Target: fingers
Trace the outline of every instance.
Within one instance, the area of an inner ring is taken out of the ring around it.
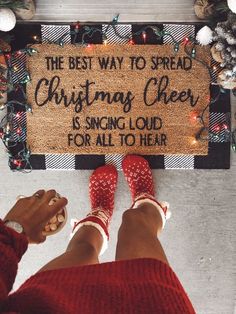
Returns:
[[[22,195],[18,195],[16,199],[17,201],[22,200],[32,201],[38,198],[39,199],[41,199],[44,194],[45,194],[45,190],[41,190],[43,189],[39,190],[36,192],[31,196],[25,197],[27,196]]]
[[[54,198],[56,195],[56,191],[53,189],[48,191],[43,195],[42,200],[45,201],[47,203],[49,203],[53,197]]]
[[[60,210],[66,206],[68,202],[68,200],[64,197],[61,198],[55,201],[52,205],[48,206],[47,210],[47,214],[48,218],[49,219],[56,215],[58,212]]]
[[[56,191],[53,189],[50,190],[46,192],[44,191],[46,190],[39,190],[32,195],[33,196],[26,197],[22,195],[19,195],[17,198],[17,200],[23,199],[26,200],[32,200],[32,198],[35,199],[40,199],[45,202],[47,203],[51,202],[49,201],[56,196]]]
[[[42,243],[46,241],[46,236],[42,234],[41,234],[39,239],[39,243]]]
[[[60,198],[53,203],[53,205],[50,205],[48,211],[48,212],[50,216],[51,217],[55,216],[59,210],[65,207],[68,202],[68,201],[65,197],[61,197],[63,198]]]
[[[45,194],[45,190],[39,190],[32,195],[37,198],[43,198],[41,197]]]

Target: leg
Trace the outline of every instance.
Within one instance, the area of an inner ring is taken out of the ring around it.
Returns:
[[[116,168],[110,165],[106,165],[98,168],[94,171],[90,178],[89,190],[91,205],[91,210],[84,219],[80,220],[73,228],[73,233],[75,233],[68,246],[66,252],[61,255],[44,266],[40,271],[46,271],[44,270],[63,268],[75,266],[79,266],[99,263],[98,256],[103,253],[107,246],[108,234],[108,229],[111,217],[112,217],[114,205],[114,195],[117,183],[118,174]]]
[[[160,214],[157,210],[156,207],[150,204],[145,203],[134,209],[129,209],[123,213],[122,222],[118,234],[118,239],[116,251],[116,261],[120,260],[140,258],[155,258],[160,260],[168,264],[168,261],[160,242],[157,237],[161,232],[162,220]]]
[[[38,271],[38,272],[54,269],[65,268],[75,266],[79,266],[99,263],[98,256],[102,246],[103,239],[99,231],[95,228],[91,226],[82,226],[75,234],[69,243],[66,252],[51,261]]]

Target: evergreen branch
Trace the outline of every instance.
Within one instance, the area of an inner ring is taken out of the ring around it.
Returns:
[[[19,0],[0,0],[0,8],[4,8],[17,9],[21,8],[29,10],[28,5],[26,5],[23,1]]]
[[[14,36],[10,34],[6,34],[5,32],[1,32],[0,30],[0,39],[1,39],[6,42],[9,43],[12,41],[13,41],[14,37]]]
[[[229,10],[229,8],[227,4],[225,3],[219,3],[217,4],[216,5],[215,10],[220,13],[228,12]]]

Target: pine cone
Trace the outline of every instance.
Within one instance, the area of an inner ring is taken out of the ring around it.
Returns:
[[[228,44],[231,45],[235,45],[236,43],[236,39],[233,35],[229,34],[226,38]]]
[[[226,48],[225,47],[224,43],[219,41],[219,42],[216,43],[215,47],[217,51],[222,51]]]
[[[217,62],[222,63],[223,61],[223,59],[220,51],[217,50],[215,46],[217,45],[215,44],[214,44],[211,49],[212,58]]]
[[[231,56],[234,58],[236,58],[236,50],[235,49],[231,51]]]
[[[209,0],[196,0],[194,6],[195,13],[198,18],[201,19],[207,19],[213,15],[214,11],[213,9],[214,5],[209,3]]]
[[[217,81],[219,85],[226,89],[232,89],[236,88],[236,79],[234,74],[233,71],[223,70],[222,70],[218,76],[218,77]]]
[[[36,10],[35,5],[33,0],[23,0],[23,2],[25,6],[27,9],[23,8],[18,8],[13,10],[17,17],[18,18],[25,20],[27,20],[32,19],[35,14]]]

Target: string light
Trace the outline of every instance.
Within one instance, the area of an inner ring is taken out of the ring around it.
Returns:
[[[80,24],[78,23],[76,23],[74,28],[76,32],[79,32]]]
[[[194,58],[196,57],[196,50],[197,49],[193,48],[191,54],[193,59]]]
[[[28,73],[25,77],[20,83],[23,84],[27,83],[31,81],[30,75]]]
[[[121,14],[118,14],[113,18],[112,23],[112,24],[116,24],[118,22],[119,16]]]
[[[38,52],[37,49],[33,48],[30,48],[26,49],[26,52],[29,54],[33,54]]]
[[[174,51],[177,52],[179,51],[179,44],[177,43],[175,43],[174,47]]]
[[[13,164],[17,166],[17,167],[21,167],[22,164],[20,160],[14,159],[13,162]]]
[[[6,133],[9,134],[11,130],[11,127],[10,122],[7,122],[6,127]]]
[[[108,42],[107,37],[104,33],[103,37],[103,41],[104,45],[107,45]]]
[[[20,134],[21,136],[22,130],[21,128],[17,128],[16,132],[19,136]]]
[[[145,31],[143,31],[142,33],[142,37],[145,44],[146,42],[147,35]]]
[[[185,45],[191,40],[187,37],[185,37],[183,41]]]
[[[221,128],[220,127],[219,125],[216,125],[214,129],[216,131],[214,132],[219,132]]]
[[[190,113],[190,120],[195,123],[197,122],[201,122],[201,118],[198,112],[193,111],[193,112]]]

